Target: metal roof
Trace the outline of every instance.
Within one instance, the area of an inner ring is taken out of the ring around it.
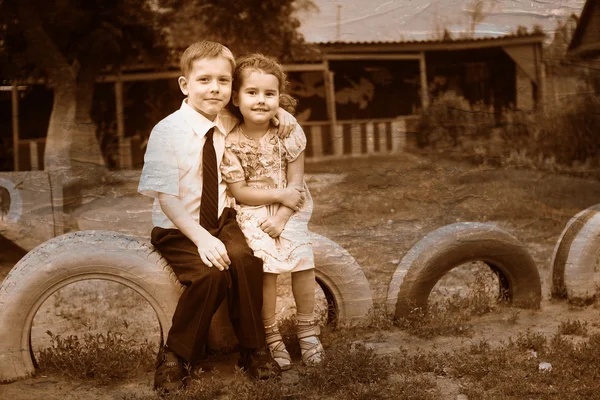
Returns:
[[[543,40],[547,37],[542,31],[541,33],[511,34],[501,36],[491,37],[461,38],[441,40],[404,40],[396,41],[398,40],[380,41],[338,41],[318,42],[312,43],[320,47],[324,47],[338,45],[366,45],[373,44],[371,45],[390,44],[398,45],[409,44],[439,44],[462,43],[477,43],[502,41],[514,39],[527,39],[531,38]]]

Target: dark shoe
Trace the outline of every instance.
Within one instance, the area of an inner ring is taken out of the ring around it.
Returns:
[[[249,374],[253,378],[257,380],[275,378],[280,376],[281,372],[280,368],[276,361],[272,357],[269,351],[267,351],[264,349],[245,349],[240,352],[240,357],[238,362],[238,366]]]
[[[186,381],[190,380],[187,370],[184,366],[182,361],[177,354],[164,347],[159,352],[157,359],[154,381],[154,390],[161,391],[167,393],[183,389],[186,385]]]

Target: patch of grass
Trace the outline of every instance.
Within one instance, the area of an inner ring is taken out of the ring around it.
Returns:
[[[457,311],[449,310],[444,304],[434,303],[429,306],[427,312],[418,309],[408,318],[402,318],[395,321],[396,326],[416,336],[423,338],[429,338],[439,336],[463,336],[470,337],[473,332],[472,325],[469,324],[470,316],[462,310]]]
[[[494,348],[485,342],[472,346],[468,351],[456,351],[443,361],[454,368],[452,377],[461,379],[461,383],[469,399],[519,399],[523,398],[540,399],[571,399],[598,398],[597,394],[600,389],[600,374],[596,367],[600,361],[600,335],[592,335],[588,342],[575,344],[557,334],[550,341],[540,333],[528,331],[515,342]],[[539,371],[540,362],[549,362],[552,366],[552,372]],[[534,357],[525,349],[537,348],[543,350]]]
[[[586,322],[582,322],[578,320],[568,320],[560,323],[558,329],[558,333],[562,335],[574,335],[586,337],[588,333],[587,327],[588,323]]]
[[[259,381],[253,381],[246,379],[237,379],[234,383],[228,386],[228,398],[234,399],[261,400],[278,400],[282,399],[293,400],[306,398],[298,387],[289,385],[282,384],[278,379],[271,379]]]
[[[367,317],[367,321],[366,328],[373,330],[380,331],[382,330],[387,331],[393,328],[394,324],[393,318],[388,314],[385,308],[385,304],[374,304],[373,308],[369,312]]]
[[[538,353],[543,353],[547,348],[548,342],[546,337],[544,334],[537,332],[533,332],[528,328],[525,334],[521,334],[517,337],[516,344],[519,349],[524,350],[533,350]]]
[[[453,292],[449,295],[440,295],[440,289],[430,296],[430,303],[426,312],[416,308],[410,317],[396,321],[396,325],[414,335],[425,338],[437,336],[463,336],[470,337],[473,333],[473,328],[469,322],[473,316],[486,314],[495,311],[502,294],[498,292],[499,285],[496,276],[487,268],[472,268],[467,272],[471,279],[462,290]],[[453,283],[452,287],[460,284]]]
[[[47,330],[51,343],[51,347],[40,350],[37,359],[41,369],[57,372],[70,377],[83,380],[92,378],[101,384],[107,384],[116,381],[121,381],[141,370],[150,370],[156,357],[155,346],[146,341],[141,344],[135,344],[124,338],[122,334],[109,331],[105,334],[99,333],[95,334],[85,333],[81,339],[75,335],[71,335],[64,338]]]
[[[390,357],[377,355],[374,350],[361,343],[343,341],[326,349],[326,356],[324,361],[316,367],[302,369],[300,373],[300,385],[306,393],[312,393],[311,398],[358,399],[395,399],[399,398],[414,399],[434,399],[434,384],[420,376],[415,375],[396,377],[392,378],[392,374],[397,372],[394,360]]]
[[[198,379],[194,381],[192,385],[184,389],[169,393],[161,394],[160,398],[166,400],[212,400],[223,396],[227,390],[226,384],[222,380],[212,377],[209,379]],[[155,400],[159,398],[158,395],[142,395],[130,394],[122,398],[122,400]]]

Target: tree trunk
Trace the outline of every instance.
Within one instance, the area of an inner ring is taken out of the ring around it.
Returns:
[[[83,85],[82,90],[89,90],[88,100],[90,105],[78,110],[79,83],[77,79],[77,73],[44,30],[42,22],[34,7],[26,1],[17,2],[20,20],[23,25],[30,56],[35,63],[46,71],[54,91],[54,100],[48,128],[44,158],[44,169],[61,176],[63,184],[67,185],[76,180],[86,180],[105,173],[106,166],[101,156],[100,148],[95,137],[95,129],[91,123],[90,113],[93,91],[88,88],[90,78],[93,86],[93,76],[84,80],[88,85]]]
[[[94,94],[95,74],[93,69],[86,66],[80,69],[76,89],[76,105],[70,152],[71,166],[76,171],[76,175],[86,180],[92,179],[97,182],[96,178],[105,174],[107,170],[105,162],[101,152],[101,148],[96,136],[96,126],[91,117],[91,111]]]

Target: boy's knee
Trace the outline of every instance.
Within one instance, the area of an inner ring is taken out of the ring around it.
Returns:
[[[254,258],[252,250],[249,247],[240,245],[234,245],[227,248],[227,252],[231,262],[236,264],[243,263]]]
[[[223,288],[227,288],[229,284],[229,273],[226,271],[222,271],[215,267],[207,267],[207,272],[205,276],[205,280],[209,281],[211,286],[219,286]]]

